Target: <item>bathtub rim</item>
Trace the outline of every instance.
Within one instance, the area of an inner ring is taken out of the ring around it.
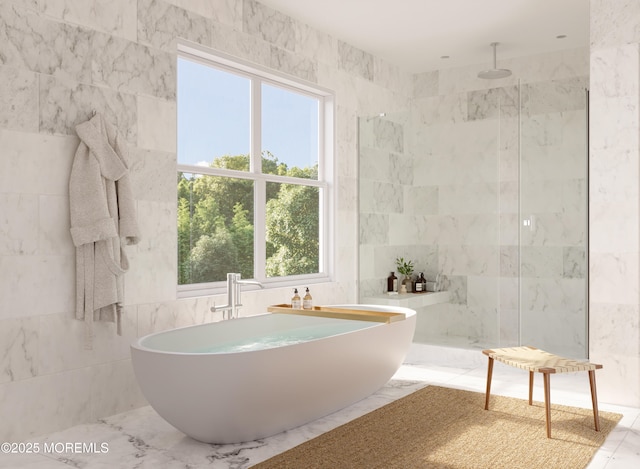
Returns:
[[[225,356],[237,354],[243,354],[259,352],[276,348],[283,348],[295,346],[299,344],[290,344],[258,350],[253,350],[226,352],[183,352],[162,350],[145,346],[142,342],[151,337],[163,335],[167,335],[174,332],[197,327],[210,326],[219,322],[228,322],[228,320],[217,321],[190,325],[150,333],[135,339],[130,344],[130,348],[138,350],[142,352],[181,356]],[[382,326],[391,326],[395,324],[402,324],[411,317],[416,315],[416,311],[407,307],[395,306],[386,306],[371,304],[334,304],[325,306],[332,307],[348,307],[353,309],[357,309],[377,311],[389,311],[403,313],[405,314],[405,318],[399,321],[388,323],[351,319],[325,318],[334,321],[345,321],[362,322],[366,326],[360,329],[343,332],[320,338],[311,339],[304,342],[312,342],[342,335],[353,333],[359,330]],[[229,320],[234,321],[259,317],[272,316],[279,313],[266,312],[249,316],[245,316]]]

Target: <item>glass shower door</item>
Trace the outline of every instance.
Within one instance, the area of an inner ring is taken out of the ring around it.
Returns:
[[[527,84],[521,86],[520,139],[520,186],[519,311],[520,345],[533,345],[551,352],[572,357],[586,357],[588,348],[587,324],[588,252],[588,147],[587,143],[588,113],[586,85],[586,78]]]

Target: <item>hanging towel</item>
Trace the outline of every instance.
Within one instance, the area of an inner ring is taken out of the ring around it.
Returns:
[[[130,179],[126,145],[114,127],[99,114],[95,114],[90,120],[75,127],[80,140],[73,162],[69,183],[70,201],[71,234],[76,250],[76,318],[85,321],[85,348],[92,349],[93,321],[98,320],[117,322],[117,333],[121,335],[121,317],[124,294],[123,274],[129,269],[129,262],[121,245],[138,243],[140,239]]]

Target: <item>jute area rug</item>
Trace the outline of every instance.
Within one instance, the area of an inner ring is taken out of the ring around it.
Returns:
[[[485,394],[435,386],[428,386],[418,391],[354,420],[254,466],[255,469],[299,469],[322,468],[332,469],[411,468],[527,469],[584,468],[622,416],[618,414],[600,411],[601,432],[595,432],[592,409],[576,408],[552,404],[552,439],[546,439],[544,403],[534,401],[531,407],[526,400],[491,395],[490,410],[484,411]]]

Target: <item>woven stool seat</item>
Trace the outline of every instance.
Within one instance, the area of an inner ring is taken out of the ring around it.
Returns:
[[[589,362],[580,361],[564,358],[536,348],[526,346],[520,347],[501,348],[488,350],[483,352],[491,358],[511,366],[535,372],[562,373],[595,370],[603,367]]]
[[[565,358],[530,346],[502,348],[483,350],[483,354],[487,355],[489,360],[488,367],[485,411],[489,408],[490,391],[494,359],[507,365],[529,371],[530,378],[529,383],[529,405],[532,405],[534,372],[543,373],[544,383],[547,437],[551,438],[550,389],[550,374],[572,372],[587,371],[589,375],[594,416],[595,428],[599,432],[599,422],[595,376],[595,370],[601,369],[602,365]]]

